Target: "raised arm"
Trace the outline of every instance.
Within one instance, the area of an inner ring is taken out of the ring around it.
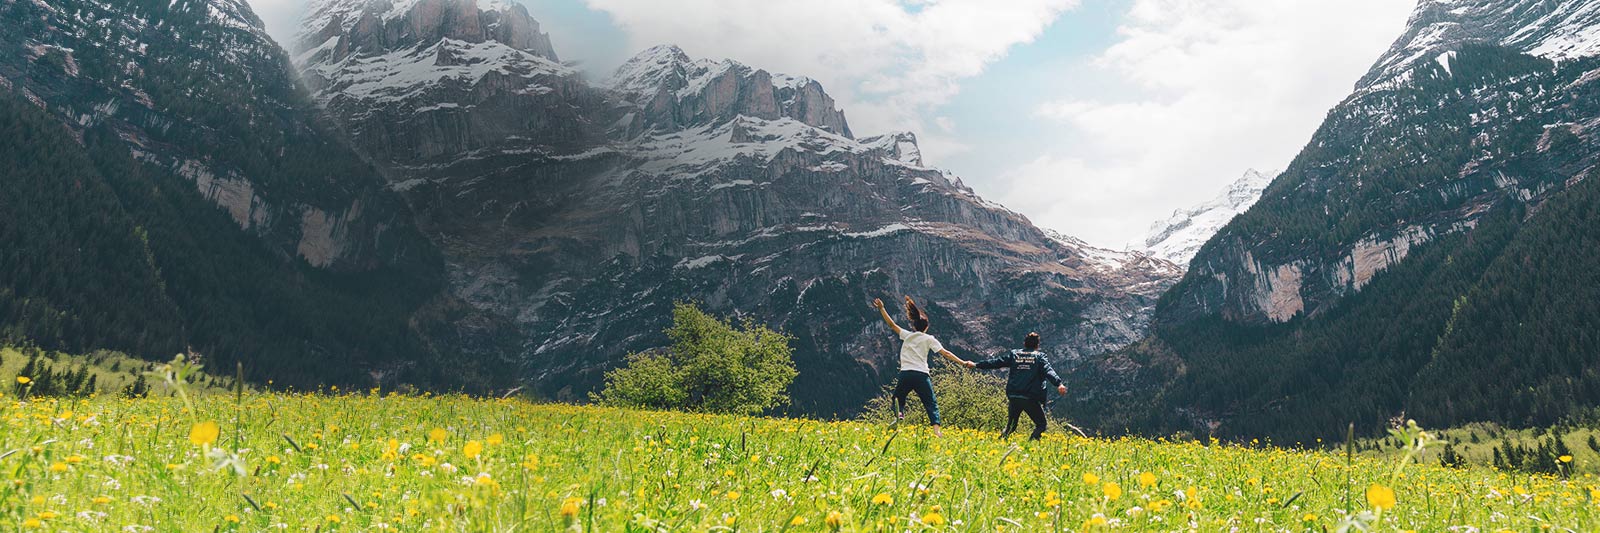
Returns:
[[[901,329],[893,320],[887,312],[881,299],[874,299],[873,304],[880,313],[882,319],[891,329],[897,336],[901,334]]]
[[[962,359],[945,349],[941,349],[937,352],[945,358],[957,364],[971,369],[975,364]]]

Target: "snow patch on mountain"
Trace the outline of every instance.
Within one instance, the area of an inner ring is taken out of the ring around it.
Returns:
[[[1412,14],[1407,30],[1359,83],[1357,95],[1405,85],[1411,68],[1427,58],[1437,59],[1449,71],[1450,63],[1440,55],[1467,43],[1495,44],[1557,61],[1600,55],[1600,0],[1548,1],[1544,0],[1422,0]]]
[[[1130,249],[1139,250],[1186,268],[1189,262],[1204,244],[1234,217],[1244,212],[1256,203],[1276,172],[1263,173],[1250,169],[1240,178],[1226,187],[1214,198],[1190,208],[1177,210],[1166,220],[1155,222],[1146,237],[1129,244]]]

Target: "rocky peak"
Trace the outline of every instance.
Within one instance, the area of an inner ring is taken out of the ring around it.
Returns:
[[[1414,10],[1406,30],[1358,84],[1358,91],[1379,89],[1393,82],[1404,82],[1412,66],[1422,61],[1437,61],[1449,69],[1450,51],[1468,43],[1500,45],[1530,54],[1558,61],[1600,54],[1600,0],[1422,0]]]
[[[916,135],[911,132],[897,132],[861,139],[860,144],[883,151],[887,158],[893,160],[919,167],[924,166]]]
[[[725,122],[741,115],[768,120],[786,117],[849,138],[853,137],[844,114],[818,82],[809,78],[772,73],[731,60],[693,59],[676,45],[661,45],[647,49],[623,64],[604,84],[638,109],[638,115],[624,124],[630,137],[649,130],[679,131],[689,127]]]
[[[540,31],[540,25],[521,4],[510,0],[318,0],[311,5],[303,24],[296,48],[302,62],[334,62],[353,55],[376,55],[430,45],[446,40],[473,44],[496,43],[552,61],[558,60],[547,34]]]

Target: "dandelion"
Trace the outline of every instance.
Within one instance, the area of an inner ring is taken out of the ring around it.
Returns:
[[[16,376],[16,382],[21,385],[26,385],[32,382],[31,378],[24,376]],[[33,526],[37,528],[37,525]]]
[[[1315,522],[1318,518],[1316,514],[1310,513],[1306,513],[1302,518],[1302,522]]]
[[[1110,501],[1116,501],[1122,496],[1122,490],[1118,484],[1114,482],[1107,482],[1103,487],[1103,493],[1106,499]]]
[[[92,503],[100,505],[109,504],[112,500],[108,497],[103,496],[94,497],[91,501]]]
[[[881,492],[873,497],[871,500],[871,504],[881,506],[892,505],[894,501],[892,496],[886,492]]]
[[[943,526],[946,522],[942,514],[935,509],[921,516],[922,523],[931,526]]]
[[[49,471],[53,473],[60,473],[67,472],[69,468],[67,464],[59,462],[55,462],[49,467]]]
[[[469,459],[475,459],[480,456],[483,450],[483,444],[479,441],[474,440],[466,443],[462,448],[462,452],[465,457]]]
[[[1099,476],[1091,472],[1083,474],[1082,479],[1085,484],[1093,486],[1099,484],[1100,480]]]
[[[725,496],[726,499],[731,500],[735,500],[739,499],[740,495],[739,491],[728,491]]]
[[[838,511],[829,511],[825,517],[824,522],[829,528],[837,529],[841,527],[843,518],[842,514]]]
[[[799,515],[795,515],[792,519],[789,524],[792,526],[800,526],[805,525],[806,521],[804,517]]]
[[[42,523],[39,519],[35,518],[29,518],[23,521],[23,527],[26,529],[37,529],[42,527]],[[27,379],[25,378],[19,377],[19,383],[26,383],[20,380]]]
[[[1570,463],[1573,461],[1573,457],[1570,455],[1563,455],[1558,458],[1560,462],[1565,463]]]
[[[1142,488],[1147,488],[1155,485],[1157,481],[1156,477],[1153,473],[1146,471],[1148,472],[1142,472],[1138,477],[1138,482]]]
[[[231,523],[236,524],[240,523],[240,518],[236,515],[230,514],[226,516],[225,515],[224,520]]]
[[[1393,490],[1378,484],[1373,484],[1367,490],[1365,494],[1367,500],[1370,505],[1380,510],[1386,510],[1394,507],[1396,503],[1396,497]]]
[[[1084,522],[1080,529],[1088,529],[1096,527],[1102,527],[1107,526],[1108,523],[1106,519],[1102,514],[1096,513]]]
[[[488,445],[493,446],[498,446],[504,442],[504,436],[498,432],[487,437],[486,441]]]
[[[447,437],[448,435],[445,429],[436,427],[429,431],[427,437],[430,442],[439,443],[443,442]]]
[[[574,497],[565,498],[559,508],[560,515],[565,518],[571,518],[577,516],[581,503],[581,499]]]
[[[191,429],[189,436],[190,442],[196,446],[207,447],[216,441],[220,433],[217,423],[213,421],[206,421],[194,425]]]

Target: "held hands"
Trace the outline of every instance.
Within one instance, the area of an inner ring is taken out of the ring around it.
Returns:
[[[1064,384],[1062,385],[1058,385],[1057,390],[1059,394],[1064,395],[1067,393],[1067,389]]]
[[[972,369],[976,368],[977,364],[972,361],[964,360],[959,363],[967,368]]]

